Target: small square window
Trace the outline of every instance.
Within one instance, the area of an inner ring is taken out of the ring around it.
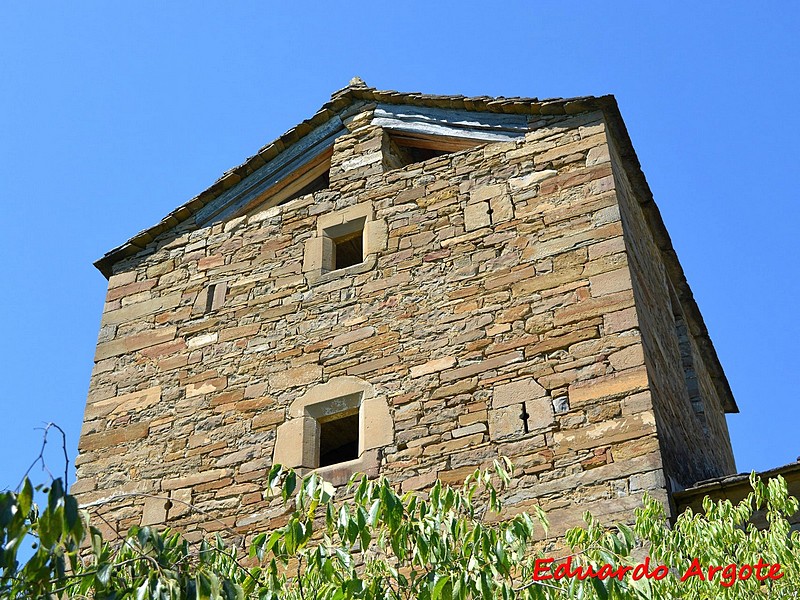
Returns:
[[[332,240],[335,246],[334,255],[335,253],[335,263],[334,270],[340,269],[355,265],[363,262],[363,229]]]
[[[364,259],[364,230],[366,219],[362,217],[338,225],[332,226],[323,230],[324,242],[323,248],[327,247],[328,251],[323,251],[323,273],[342,269],[362,263]]]
[[[320,428],[319,439],[319,468],[356,459],[359,455],[359,414],[357,410],[334,415],[319,423]]]
[[[380,252],[386,249],[388,244],[388,231],[386,221],[382,219],[375,219],[371,203],[362,203],[317,216],[316,233],[305,240],[302,270],[310,284],[328,282],[340,277],[365,273],[375,266]]]

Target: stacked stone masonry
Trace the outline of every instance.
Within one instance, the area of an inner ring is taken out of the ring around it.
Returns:
[[[269,209],[251,208],[246,214],[198,229],[190,218],[157,237],[139,253],[117,262],[110,278],[81,438],[75,494],[122,529],[135,524],[169,524],[195,537],[226,528],[246,535],[282,524],[283,512],[263,497],[267,471],[275,458],[312,469],[314,426],[307,410],[326,398],[362,393],[361,452],[355,464],[322,469],[338,484],[355,468],[388,476],[406,489],[424,490],[437,479],[455,484],[476,468],[504,454],[516,464],[518,475],[506,500],[508,514],[540,506],[550,515],[554,536],[580,521],[585,509],[606,520],[629,520],[645,491],[667,502],[669,491],[734,471],[721,399],[696,345],[692,356],[705,414],[695,411],[687,390],[669,294],[670,278],[602,111],[592,110],[570,115],[528,115],[528,132],[515,141],[486,143],[398,168],[385,130],[372,123],[374,103],[355,102],[341,114],[348,131],[333,144],[329,187]],[[322,266],[326,229],[353,218],[364,219],[364,262],[328,273]]]

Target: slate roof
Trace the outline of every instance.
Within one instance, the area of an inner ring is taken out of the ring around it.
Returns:
[[[639,201],[686,314],[691,331],[707,361],[709,372],[725,402],[724,408],[727,413],[739,413],[738,407],[686,278],[643,173],[615,99],[612,95],[540,99],[536,98],[447,95],[438,95],[381,90],[369,87],[360,78],[354,78],[349,85],[333,93],[329,102],[325,103],[311,118],[305,120],[262,148],[240,165],[227,171],[211,186],[171,212],[158,223],[140,232],[121,245],[109,251],[93,264],[108,278],[112,275],[114,264],[143,250],[159,236],[186,221],[224,192],[237,184],[316,128],[324,124],[356,102],[375,102],[460,110],[529,115],[566,115],[598,110],[603,112],[609,132],[618,145],[619,156],[626,169],[636,197]]]
[[[674,497],[679,504],[683,506],[691,504],[693,500],[701,499],[708,495],[715,497],[726,497],[724,492],[739,492],[733,496],[746,494],[749,487],[749,481],[750,473],[739,473],[701,481],[689,488],[673,493]],[[794,481],[800,479],[800,456],[798,461],[757,473],[760,478],[767,479],[782,476],[788,480]]]

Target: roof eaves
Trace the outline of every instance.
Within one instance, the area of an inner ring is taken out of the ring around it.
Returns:
[[[692,487],[672,493],[675,499],[684,503],[690,502],[692,498],[702,497],[714,490],[723,490],[745,485],[749,481],[750,473],[739,473],[731,475],[727,475],[712,479],[704,480],[699,482]],[[758,477],[770,479],[780,475],[787,478],[796,474],[800,476],[800,461],[798,461],[757,473]]]
[[[671,239],[664,223],[638,159],[615,98],[610,95],[598,97],[595,101],[601,105],[614,138],[620,143],[620,157],[626,166],[632,184],[660,252],[680,300],[687,313],[687,318],[693,335],[700,346],[701,353],[708,359],[707,366],[721,398],[725,399],[724,409],[726,413],[738,413],[739,409],[734,398],[733,393],[709,334],[708,330],[672,244]]]
[[[325,123],[357,100],[467,110],[522,114],[568,114],[592,109],[594,98],[551,99],[540,101],[536,98],[517,98],[467,97],[460,95],[430,95],[419,93],[403,93],[391,90],[381,91],[358,83],[335,91],[330,98],[310,119],[305,120],[262,148],[238,166],[227,171],[207,189],[174,210],[157,224],[140,232],[121,245],[107,252],[94,264],[107,279],[113,274],[113,267],[116,263],[141,251],[154,239],[166,231],[187,220],[222,193],[249,175],[295,143],[311,130]]]

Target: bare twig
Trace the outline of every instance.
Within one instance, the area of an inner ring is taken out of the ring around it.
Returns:
[[[49,422],[42,428],[35,428],[43,431],[42,443],[40,448],[40,452],[25,472],[16,489],[19,491],[28,475],[37,463],[41,464],[43,470],[47,473],[51,480],[56,479],[47,467],[44,457],[45,449],[48,441],[47,437],[48,433],[51,428],[58,430],[62,438],[62,449],[64,456],[64,489],[67,490],[69,486],[68,472],[69,468],[69,461],[66,440],[66,435],[63,429],[53,422]]]

